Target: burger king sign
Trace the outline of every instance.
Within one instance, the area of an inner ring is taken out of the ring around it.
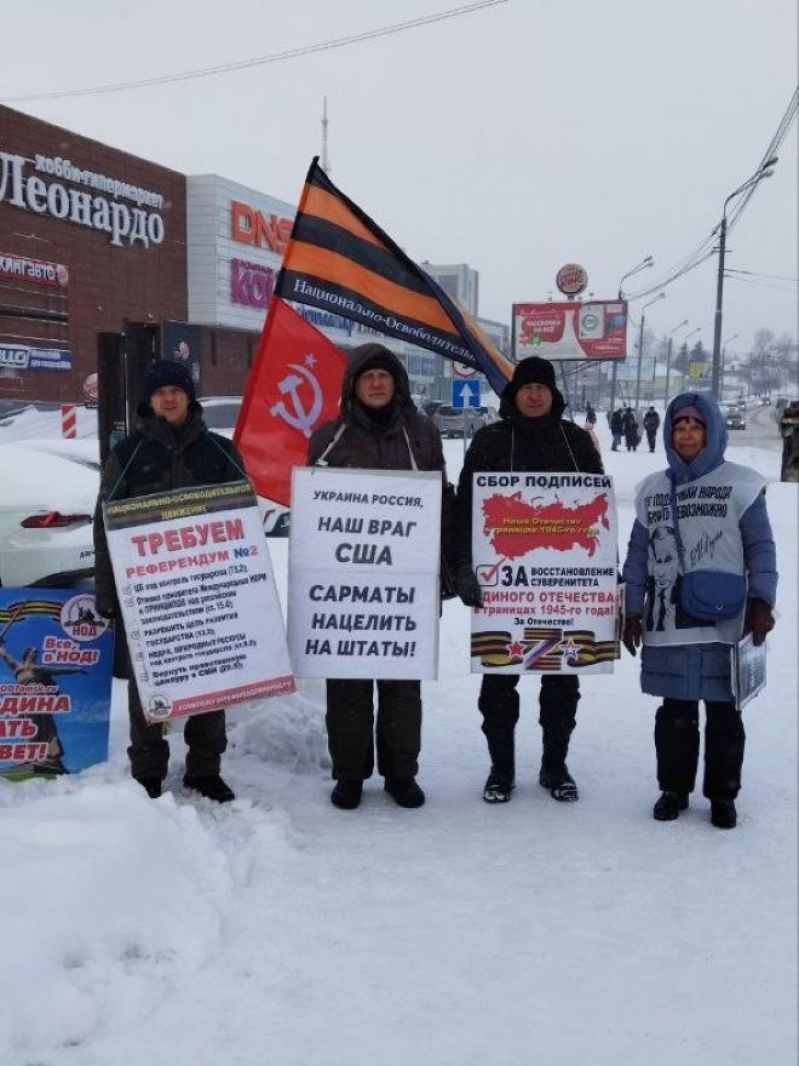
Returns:
[[[581,265],[574,263],[568,263],[560,268],[556,276],[556,284],[559,291],[569,298],[580,294],[586,289],[588,282],[588,274]]]

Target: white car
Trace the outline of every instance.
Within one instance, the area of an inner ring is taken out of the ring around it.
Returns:
[[[97,441],[55,440],[0,442],[0,586],[8,587],[68,585],[93,574],[94,558],[92,518],[99,487],[100,471]]]
[[[199,397],[198,401],[203,409],[203,417],[207,428],[232,439],[242,402],[242,396],[217,396],[215,397]],[[259,496],[258,498],[265,535],[269,537],[285,537],[289,536],[290,518],[290,510],[275,501]]]

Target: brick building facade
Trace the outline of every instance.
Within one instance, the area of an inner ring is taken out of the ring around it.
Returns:
[[[138,322],[185,321],[187,316],[186,217],[186,176],[0,105],[0,399],[80,401],[85,380],[97,370],[97,334],[123,332],[125,319]]]

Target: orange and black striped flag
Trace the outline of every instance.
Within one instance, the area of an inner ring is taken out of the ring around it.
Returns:
[[[473,318],[457,305],[430,276],[417,265],[362,210],[337,189],[319,165],[317,156],[311,164],[274,293],[288,301],[315,306],[421,347],[482,372],[498,394],[512,375],[512,365],[490,341]]]

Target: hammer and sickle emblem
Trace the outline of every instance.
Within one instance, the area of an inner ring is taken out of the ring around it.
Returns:
[[[303,366],[296,364],[288,364],[289,368],[301,376],[291,374],[278,383],[278,388],[281,394],[290,400],[291,411],[282,400],[270,407],[270,412],[273,416],[281,418],[294,428],[302,431],[306,438],[310,438],[312,429],[322,410],[323,395],[318,381],[314,375]],[[310,384],[312,391],[312,403],[309,411],[304,408],[299,391],[304,379]]]

